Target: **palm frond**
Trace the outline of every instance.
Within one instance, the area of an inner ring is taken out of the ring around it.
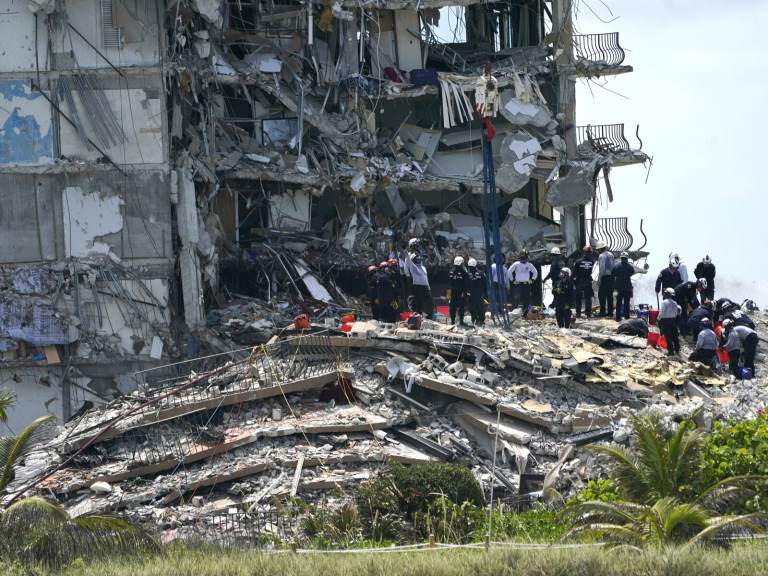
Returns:
[[[718,517],[710,519],[706,528],[698,533],[687,542],[685,548],[716,536],[726,528],[736,526],[741,526],[755,533],[762,532],[762,528],[754,523],[754,520],[765,519],[768,514],[760,512],[742,515]]]
[[[0,438],[0,492],[4,491],[13,478],[13,472],[14,468],[18,462],[23,456],[40,438],[39,432],[43,431],[43,426],[53,421],[53,416],[43,416],[34,420],[23,429],[17,436]]]
[[[122,554],[154,552],[159,550],[158,544],[148,533],[124,519],[112,516],[85,515],[71,520],[63,509],[56,504],[37,497],[30,497],[13,504],[0,518],[0,530],[4,537],[0,546],[3,556],[15,559],[25,564],[41,564],[50,568],[58,568],[69,564],[78,557],[98,558]]]
[[[768,481],[768,476],[762,475],[740,475],[730,477],[717,482],[709,486],[700,492],[694,502],[705,506],[710,509],[717,510],[740,502],[754,494],[756,484],[762,482]]]
[[[6,391],[0,391],[0,422],[7,422],[7,412],[10,407],[12,407],[15,402],[15,396],[13,393]]]
[[[562,514],[571,518],[575,525],[581,525],[593,523],[609,523],[613,524],[626,523],[633,523],[637,521],[638,516],[643,514],[646,508],[645,506],[629,502],[613,502],[590,501],[572,505],[563,510]]]
[[[616,445],[591,445],[587,447],[593,452],[607,456],[612,460],[614,467],[612,471],[612,476],[624,497],[629,500],[644,500],[647,493],[647,486],[644,472],[636,455],[627,448]]]
[[[615,543],[632,544],[642,545],[643,538],[641,534],[637,532],[635,527],[622,525],[606,523],[596,523],[588,525],[572,527],[560,540],[570,540],[582,538],[588,536],[597,536],[608,540]]]

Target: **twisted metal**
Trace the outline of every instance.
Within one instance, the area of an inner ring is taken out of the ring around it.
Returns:
[[[631,150],[630,144],[624,135],[624,123],[619,124],[589,125],[577,127],[577,146],[587,145],[596,152],[601,153],[613,153]]]

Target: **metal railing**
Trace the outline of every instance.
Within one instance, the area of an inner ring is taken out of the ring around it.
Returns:
[[[586,145],[597,153],[613,153],[631,150],[630,144],[624,135],[624,123],[620,124],[590,125],[577,127],[577,146],[580,147]]]
[[[595,63],[603,63],[610,66],[617,66],[623,63],[626,54],[619,44],[619,32],[613,32],[610,33],[574,35],[573,39],[574,43],[574,50],[577,62],[580,60],[584,60]]]
[[[608,218],[585,219],[587,235],[594,241],[601,240],[606,243],[608,249],[614,252],[629,251],[632,246],[634,239],[628,228],[628,218],[623,217]]]

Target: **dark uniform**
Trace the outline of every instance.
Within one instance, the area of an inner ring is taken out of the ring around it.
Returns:
[[[694,343],[696,342],[699,333],[702,329],[702,320],[705,318],[712,320],[714,314],[708,304],[703,306],[700,306],[693,310],[690,315],[687,322],[688,329]]]
[[[682,278],[678,269],[667,267],[660,272],[655,284],[655,292],[658,293],[663,292],[666,288],[671,288],[675,289],[682,282]]]
[[[376,320],[380,320],[377,290],[377,273],[378,271],[375,267],[368,271],[366,280],[367,282],[367,294],[370,304],[372,317]]]
[[[557,325],[562,328],[569,328],[571,323],[571,309],[573,305],[574,295],[575,291],[573,282],[569,275],[563,275],[554,283],[553,292],[554,299],[553,304],[555,311]]]
[[[724,319],[728,319],[732,321],[732,326],[746,326],[754,330],[755,328],[755,324],[749,316],[740,309],[735,309],[725,315]]]
[[[694,274],[697,279],[704,278],[707,282],[707,287],[702,292],[704,299],[708,299],[710,300],[714,299],[716,270],[715,265],[711,263],[699,262],[694,270]]]
[[[630,302],[633,295],[633,288],[631,278],[635,273],[634,267],[629,263],[627,259],[622,258],[619,264],[615,266],[612,273],[616,292],[616,321],[620,321],[621,317],[628,319],[630,315]]]
[[[592,283],[592,274],[594,263],[591,254],[586,254],[574,264],[573,281],[575,289],[575,299],[576,317],[581,317],[582,304],[584,304],[586,317],[591,319],[592,311],[592,298],[594,294]]]
[[[396,284],[393,273],[388,268],[381,268],[377,274],[377,292],[379,307],[379,315],[381,320],[385,322],[392,323],[397,321],[397,308],[398,308]]]
[[[674,288],[675,293],[674,298],[677,303],[682,308],[679,318],[679,330],[682,335],[689,335],[688,324],[689,308],[694,309],[698,307],[697,292],[697,283],[691,281],[681,283]]]
[[[480,326],[484,325],[485,313],[484,298],[486,290],[486,279],[484,273],[476,267],[469,267],[467,272],[468,282],[468,287],[469,309],[474,326]]]
[[[451,294],[449,304],[449,308],[451,324],[455,323],[457,312],[459,317],[459,325],[463,327],[463,323],[466,302],[466,298],[468,286],[468,275],[466,270],[461,266],[454,265],[449,274],[449,283]]]

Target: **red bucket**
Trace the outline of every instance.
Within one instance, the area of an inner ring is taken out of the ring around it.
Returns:
[[[729,351],[725,349],[720,349],[720,347],[717,351],[718,359],[721,364],[729,364],[730,360],[730,358]]]
[[[341,324],[340,329],[341,331],[346,333],[350,332],[354,324],[354,322],[343,322],[345,323]]]
[[[649,320],[649,324],[654,326],[657,324],[657,320],[659,312],[659,310],[657,309],[650,309],[648,318]]]

